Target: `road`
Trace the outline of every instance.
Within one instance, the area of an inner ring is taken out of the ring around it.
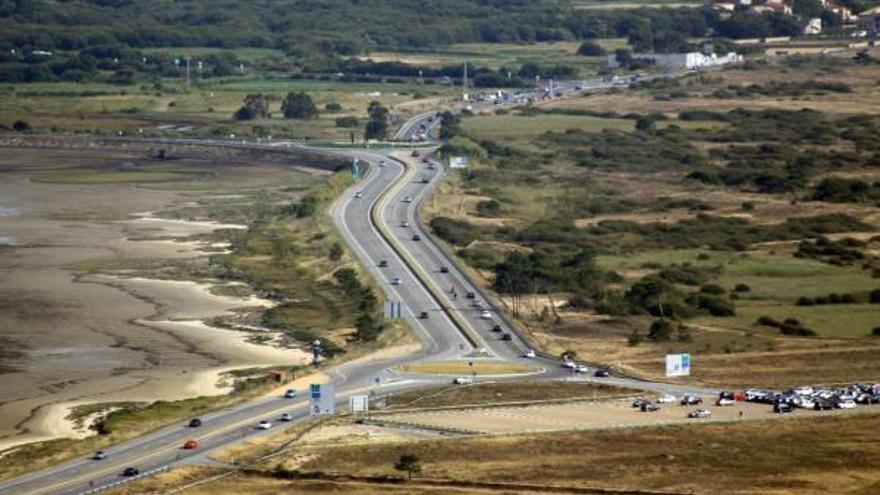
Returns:
[[[324,370],[336,386],[338,407],[346,407],[350,395],[372,392],[381,395],[450,382],[448,377],[400,373],[394,369],[401,364],[430,360],[460,360],[493,359],[537,364],[541,369],[532,378],[551,379],[572,375],[557,360],[545,358],[529,359],[521,357],[527,346],[516,332],[508,342],[491,328],[497,323],[506,331],[514,330],[506,318],[445,254],[420,224],[418,218],[420,205],[441,179],[444,172],[442,164],[432,162],[433,171],[420,162],[405,165],[381,152],[347,150],[335,152],[370,164],[365,177],[333,203],[330,212],[336,228],[361,262],[378,282],[389,300],[401,302],[405,308],[403,319],[412,329],[422,348],[417,354],[382,360],[355,360]],[[77,459],[40,471],[0,483],[0,495],[84,494],[123,481],[120,473],[129,465],[148,472],[202,459],[219,449],[272,432],[255,429],[260,419],[272,422],[276,427],[283,412],[292,413],[296,422],[308,416],[305,390],[301,390],[299,399],[263,397],[205,415],[201,428],[190,428],[183,424],[173,425],[107,449],[108,458],[104,460]],[[669,393],[708,392],[703,390],[650,383],[623,377],[596,379],[601,382]],[[438,122],[427,122],[433,112],[418,116],[402,128],[401,138],[405,139],[424,122],[427,127]],[[188,438],[199,439],[199,449],[192,451],[180,449]],[[464,297],[472,291],[483,307],[472,307],[473,300]],[[484,309],[489,311],[490,318],[480,317]],[[387,267],[379,268],[379,260],[386,260]],[[393,279],[400,279],[399,286],[389,282]],[[418,317],[424,311],[428,318]]]

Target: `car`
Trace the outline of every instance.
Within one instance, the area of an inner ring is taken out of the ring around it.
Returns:
[[[408,196],[407,196],[403,198],[402,202],[405,203],[410,203],[412,202],[412,198]]]
[[[419,315],[419,319],[428,319],[429,317],[429,316],[428,312],[424,311],[421,311]]]
[[[675,396],[668,394],[663,394],[657,398],[656,402],[661,403],[673,403],[677,400]]]
[[[91,457],[92,460],[103,460],[107,458],[107,454],[103,451],[98,450]]]
[[[579,373],[588,373],[589,369],[587,365],[582,364],[578,364],[573,368],[574,372]]]
[[[387,260],[386,260],[382,259],[384,260],[379,260],[378,265],[380,268],[388,267],[388,263]]]
[[[482,304],[480,300],[478,300],[474,299],[471,303],[471,306],[476,307],[482,307]]]
[[[412,157],[419,157],[420,155],[419,151],[417,150],[413,150],[411,154]]]
[[[269,430],[272,426],[271,422],[264,420],[263,420],[258,423],[257,428],[258,429],[265,430]]]
[[[140,474],[140,472],[137,468],[133,467],[128,467],[123,470],[122,475],[127,477],[131,477],[136,476]]]
[[[293,415],[290,413],[286,412],[281,415],[280,420],[285,422],[292,421],[293,419]]]
[[[447,266],[441,266],[439,269],[440,273],[449,273],[449,270]]]
[[[530,349],[526,349],[522,356],[525,358],[535,358],[536,356],[536,354],[534,350]]]
[[[834,408],[833,402],[827,399],[821,398],[816,398],[813,402],[813,410],[830,410]]]
[[[492,314],[490,311],[486,310],[482,310],[480,314],[480,318],[485,319],[492,319]]]
[[[493,324],[492,331],[495,332],[500,332],[503,330],[501,326],[502,325],[496,324],[494,326]]]
[[[405,221],[405,220],[401,222],[401,227],[405,228],[409,227],[409,225],[408,221]]]
[[[794,408],[788,402],[784,402],[780,401],[775,404],[773,409],[774,413],[789,413],[793,412]]]
[[[503,333],[501,337],[501,340],[506,341],[512,341],[512,334],[510,333]]]
[[[852,409],[856,407],[856,403],[850,399],[839,399],[833,403],[836,409]]]
[[[611,377],[610,373],[607,369],[599,368],[593,373],[594,377],[602,378]]]
[[[720,398],[716,400],[716,405],[719,406],[732,406],[736,404],[736,401],[732,399],[725,397],[720,397]]]
[[[401,279],[397,277],[393,277],[395,278],[390,279],[390,284],[393,285],[401,285],[402,283]]]
[[[469,299],[474,299],[475,297],[475,293],[473,292],[467,292],[466,294],[466,298]]]
[[[297,397],[298,395],[297,391],[293,389],[287,389],[284,395],[284,398],[289,399],[293,399]]]
[[[644,403],[640,406],[640,411],[643,412],[655,412],[660,410],[660,406],[659,405],[648,402]]]
[[[182,448],[188,450],[190,450],[198,448],[198,444],[197,440],[193,439],[188,439],[184,444]]]
[[[880,404],[880,396],[869,392],[863,392],[857,396],[854,400],[857,404],[867,405],[872,404]]]
[[[429,163],[427,167],[428,170],[435,170],[435,167],[433,163]]]
[[[795,407],[808,409],[813,407],[814,409],[815,401],[812,397],[806,396],[798,396],[793,399],[792,403]]]
[[[427,156],[422,159],[422,163],[429,163],[429,159]]]
[[[453,383],[456,384],[462,385],[463,384],[469,384],[473,383],[473,378],[471,377],[464,376],[460,376],[453,379]]]
[[[420,235],[416,234],[415,234],[412,236],[412,240],[415,241],[419,241],[421,240]]]
[[[385,167],[386,165],[386,160],[380,160],[378,163],[379,167]]]
[[[639,399],[634,400],[632,404],[633,409],[634,408],[641,408],[642,405],[651,402],[646,399],[642,398],[637,398]]]
[[[363,198],[363,192],[361,191],[359,191],[355,193],[354,197],[359,199],[362,198]]]
[[[711,411],[706,409],[701,408],[688,412],[687,415],[688,418],[711,418]]]
[[[198,418],[194,418],[189,421],[188,426],[192,428],[196,428],[202,426],[202,420]]]
[[[688,395],[683,396],[680,402],[681,405],[697,405],[703,403],[703,399],[698,396],[688,394]]]
[[[427,177],[422,177],[420,182],[423,184],[428,184],[430,181],[431,180]]]

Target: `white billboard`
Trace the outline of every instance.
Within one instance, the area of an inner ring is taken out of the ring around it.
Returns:
[[[453,169],[466,169],[469,165],[469,161],[468,157],[460,156],[455,157],[449,157],[449,167]]]
[[[333,384],[311,384],[309,390],[309,413],[311,416],[326,415],[332,415],[335,411],[335,390]]]
[[[353,413],[359,413],[368,412],[369,408],[369,395],[354,395],[349,397],[350,411]]]
[[[666,377],[690,376],[691,360],[691,356],[687,353],[683,353],[679,354],[674,354],[666,355]]]

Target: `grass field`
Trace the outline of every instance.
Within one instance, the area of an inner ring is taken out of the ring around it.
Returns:
[[[468,386],[445,386],[392,395],[387,402],[388,407],[439,407],[463,405],[487,404],[509,402],[578,398],[597,398],[630,394],[634,390],[597,384],[555,381],[546,382],[515,381],[517,382],[478,383]]]

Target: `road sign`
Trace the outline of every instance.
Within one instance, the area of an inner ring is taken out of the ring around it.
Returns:
[[[691,359],[690,354],[686,353],[674,354],[666,355],[666,377],[690,376]]]
[[[309,412],[311,416],[324,415],[332,415],[335,411],[335,390],[333,384],[311,384],[309,390]]]
[[[449,157],[449,167],[453,169],[464,169],[468,168],[469,164],[469,158],[462,156],[458,156],[454,157]]]
[[[384,317],[387,319],[398,319],[402,318],[402,310],[403,306],[401,302],[393,301],[386,301],[384,308]]]
[[[369,408],[369,399],[368,395],[354,395],[349,398],[350,411],[353,413],[359,413],[368,412]]]

